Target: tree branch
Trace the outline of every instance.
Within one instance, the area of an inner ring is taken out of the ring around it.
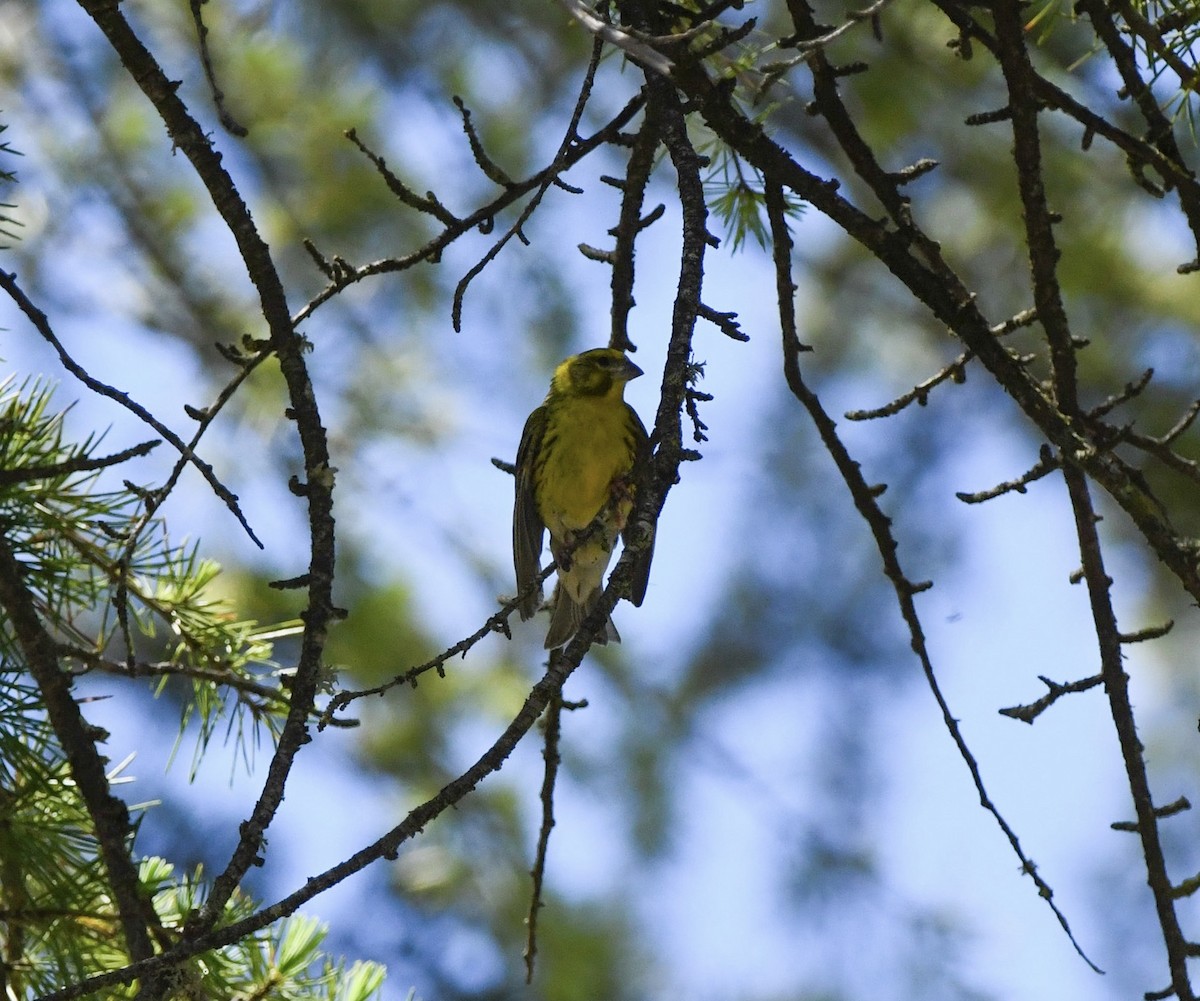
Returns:
[[[544,724],[544,744],[543,748],[544,772],[540,798],[542,817],[534,863],[530,873],[532,881],[530,905],[526,920],[527,936],[524,957],[526,968],[526,983],[532,983],[537,949],[537,917],[542,904],[543,883],[550,835],[555,824],[553,804],[556,779],[561,758],[558,750],[563,706],[561,693],[553,697],[548,707]]]
[[[26,573],[4,533],[0,531],[0,603],[22,653],[24,663],[38,685],[49,719],[70,766],[71,774],[91,818],[128,951],[133,961],[145,961],[155,953],[149,929],[158,922],[148,902],[141,895],[137,868],[130,855],[132,831],[125,803],[111,794],[105,770],[105,760],[95,746],[101,732],[86,722],[72,693],[72,674],[63,670],[58,660],[56,644],[38,617],[35,600],[25,580]]]
[[[174,144],[189,160],[238,246],[249,277],[258,292],[262,314],[270,332],[270,345],[279,361],[304,456],[310,532],[309,597],[300,654],[291,690],[292,702],[261,793],[248,821],[242,825],[240,841],[224,871],[216,878],[201,915],[188,930],[192,934],[210,929],[264,845],[264,833],[281,801],[294,756],[309,738],[307,725],[316,695],[327,631],[337,613],[331,597],[334,568],[333,475],[326,436],[303,355],[304,345],[293,325],[283,287],[268,248],[257,229],[245,201],[210,140],[178,95],[178,85],[170,80],[130,26],[115,0],[78,0],[103,33],[129,73],[153,105]]]
[[[1026,855],[1017,836],[988,794],[976,759],[970,749],[938,683],[913,597],[930,586],[929,582],[913,582],[906,576],[897,556],[898,547],[890,529],[890,519],[881,511],[876,499],[878,492],[864,479],[860,464],[852,458],[836,431],[836,426],[815,394],[804,381],[799,363],[802,346],[795,325],[793,300],[795,290],[791,277],[791,240],[787,230],[782,189],[773,178],[767,177],[767,209],[771,226],[783,349],[783,375],[790,391],[807,412],[850,493],[855,507],[867,524],[881,556],[884,572],[895,592],[899,608],[910,635],[911,647],[920,663],[928,685],[940,709],[946,727],[970,773],[984,809],[992,815],[1021,863],[1023,873],[1029,875],[1079,955],[1095,970],[1100,971],[1078,944],[1063,912],[1052,901],[1053,892]]]
[[[1187,969],[1188,943],[1181,929],[1163,851],[1141,743],[1136,732],[1135,719],[1121,652],[1122,637],[1117,625],[1110,594],[1111,581],[1106,572],[1097,528],[1098,518],[1093,508],[1085,476],[1077,466],[1066,465],[1063,470],[1073,510],[1083,566],[1100,652],[1102,675],[1134,805],[1148,878],[1166,948],[1173,990],[1179,1001],[1195,1001]]]

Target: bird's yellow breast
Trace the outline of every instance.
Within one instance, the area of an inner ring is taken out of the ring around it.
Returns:
[[[628,411],[620,395],[567,398],[553,402],[540,457],[541,467],[537,487],[538,512],[553,536],[561,535],[563,530],[580,530],[590,524],[608,500],[612,481],[632,471],[636,445],[631,431]]]

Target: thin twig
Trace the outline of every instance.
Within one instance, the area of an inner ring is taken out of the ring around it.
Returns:
[[[464,132],[467,137],[475,162],[486,176],[495,183],[502,187],[507,188],[514,183],[512,179],[488,154],[483,145],[482,141],[473,125],[470,111],[461,97],[455,96],[453,102],[460,112]]]
[[[951,363],[910,390],[886,404],[872,409],[862,409],[847,411],[844,415],[848,420],[859,421],[871,420],[896,415],[913,403],[923,406],[927,404],[929,394],[933,388],[948,380],[957,383],[965,382],[965,367],[974,356],[972,352],[968,351],[960,355]]]
[[[1016,479],[1002,482],[995,486],[986,490],[975,492],[956,492],[956,497],[965,503],[974,504],[985,502],[1011,492],[1024,494],[1029,484],[1043,478],[1060,467],[1061,461],[1048,446],[1042,445],[1038,462],[1031,468]]]
[[[144,442],[108,456],[97,457],[79,456],[51,465],[23,467],[10,469],[0,469],[0,487],[10,486],[20,483],[48,479],[81,472],[95,471],[124,463],[133,458],[146,455],[161,443],[159,439]]]
[[[893,0],[877,0],[864,10],[849,12],[845,21],[836,28],[816,37],[808,37],[816,28],[815,21],[805,25],[802,32],[799,27],[796,33],[780,42],[780,48],[795,48],[799,54],[789,59],[765,64],[761,68],[763,75],[755,89],[755,102],[760,101],[769,89],[791,70],[804,63],[812,61],[815,54],[822,53],[825,48],[860,23],[877,19],[883,10]]]
[[[63,660],[78,660],[84,667],[74,670],[77,675],[95,670],[121,677],[180,678],[227,688],[235,692],[239,701],[256,713],[286,711],[289,702],[288,691],[285,687],[266,685],[245,674],[231,668],[202,666],[171,661],[155,662],[135,661],[132,668],[126,663],[106,659],[92,651],[60,643],[59,650]],[[350,728],[358,725],[354,720],[331,720],[333,726]],[[314,721],[319,717],[315,708],[312,713]]]
[[[544,179],[536,188],[531,198],[523,207],[516,220],[499,240],[494,243],[480,261],[475,264],[458,283],[454,292],[451,310],[452,324],[456,332],[460,331],[463,301],[468,286],[500,252],[515,235],[524,240],[522,229],[525,223],[537,208],[548,190],[566,168],[571,149],[579,143],[577,130],[593,88],[595,76],[602,52],[602,44],[597,40],[593,46],[593,51],[567,129],[550,166],[543,173]],[[504,185],[507,190],[513,190],[514,184],[510,180]]]
[[[875,19],[893,0],[876,0],[871,5],[862,10],[848,12],[845,21],[836,28],[816,38],[810,38],[794,41],[789,47],[794,47],[804,56],[809,55],[815,51],[824,48],[859,24]]]
[[[17,282],[16,275],[0,270],[0,285],[40,334],[54,349],[64,367],[90,390],[119,404],[152,428],[198,470],[216,494],[233,514],[253,542],[262,549],[262,544],[253,531],[238,504],[238,499],[217,477],[211,466],[199,457],[169,428],[127,394],[95,378],[74,360],[58,338],[44,313],[31,301]]]
[[[1160,445],[1169,445],[1189,429],[1200,413],[1200,399],[1193,403],[1172,428],[1156,440]]]
[[[860,464],[852,458],[837,432],[836,425],[803,378],[799,363],[801,344],[795,325],[794,286],[791,276],[791,238],[786,225],[785,202],[781,186],[767,174],[766,205],[772,236],[777,289],[776,293],[781,325],[784,377],[791,392],[810,415],[823,444],[833,460],[859,512],[868,525],[882,560],[885,574],[893,587],[899,608],[910,634],[911,648],[918,659],[928,685],[943,716],[943,722],[968,769],[984,809],[991,814],[1020,861],[1022,872],[1028,874],[1079,955],[1094,969],[1099,970],[1085,954],[1073,935],[1065,915],[1052,900],[1053,892],[1022,847],[1018,837],[988,794],[979,768],[937,679],[913,597],[929,585],[911,581],[905,574],[897,556],[897,544],[891,532],[890,520],[877,505],[876,493],[864,478]]]
[[[1039,674],[1038,679],[1049,688],[1047,694],[1032,703],[1000,709],[999,714],[1031,724],[1038,716],[1063,696],[1071,693],[1087,691],[1103,683],[1103,675],[1096,675],[1078,681],[1067,683],[1059,683]]]
[[[554,812],[554,790],[560,759],[558,747],[560,734],[563,700],[560,692],[554,695],[547,708],[544,724],[544,743],[543,747],[544,773],[540,795],[541,811],[541,822],[533,867],[530,873],[532,881],[530,904],[526,920],[527,932],[526,945],[523,956],[526,968],[526,983],[532,983],[537,949],[537,917],[542,904],[542,893],[548,847],[551,831],[555,825]]]
[[[203,68],[221,124],[230,133],[241,138],[246,137],[250,132],[231,115],[224,102],[225,94],[218,85],[207,40],[208,28],[203,22],[202,7],[209,0],[190,0],[190,4],[193,20],[196,27],[201,60]]]
[[[506,601],[474,631],[434,657],[395,676],[380,685],[364,690],[343,691],[336,694],[320,717],[319,730],[336,721],[333,716],[358,699],[383,694],[400,685],[415,687],[420,676],[431,670],[436,670],[440,678],[445,676],[444,665],[455,656],[464,655],[483,638],[496,632],[508,630],[507,620],[531,595],[537,592],[548,577],[557,570],[557,564],[552,560],[525,589]],[[590,531],[586,530],[577,536],[567,551],[570,552],[589,537]]]
[[[385,160],[366,145],[359,137],[356,129],[352,128],[344,132],[345,137],[352,143],[371,161],[389,189],[405,204],[417,210],[432,216],[449,228],[458,224],[462,221],[447,209],[431,192],[422,197],[410,188],[395,174],[388,167]],[[336,278],[331,269],[327,277]]]
[[[318,309],[350,285],[378,275],[406,271],[422,263],[436,261],[449,245],[471,230],[488,228],[499,213],[533,190],[555,183],[555,178],[585,158],[601,145],[618,140],[622,130],[644,106],[644,94],[636,94],[607,123],[591,136],[576,139],[560,162],[555,162],[523,181],[516,183],[473,212],[450,225],[415,251],[398,258],[386,258],[355,268],[340,269],[327,285],[292,317],[292,324],[298,325],[309,318]]]
[[[1088,410],[1087,417],[1092,420],[1096,420],[1108,414],[1114,409],[1141,394],[1148,385],[1154,374],[1153,368],[1147,368],[1137,380],[1129,381],[1119,393],[1114,394],[1107,398],[1100,404]]]
[[[633,62],[661,76],[669,77],[674,67],[670,59],[633,35],[598,17],[580,0],[556,0],[566,11],[587,30],[601,40],[615,46],[625,53]]]
[[[926,405],[929,393],[935,387],[948,380],[957,384],[965,381],[965,367],[975,356],[973,351],[967,350],[944,368],[906,393],[878,408],[853,410],[845,413],[847,419],[859,421],[876,419],[896,414],[915,402],[922,406]],[[992,327],[991,332],[999,338],[1020,328],[1028,326],[1036,320],[1036,309],[1029,309],[1016,314],[1005,321]]]
[[[117,565],[115,573],[116,585],[112,601],[117,613],[118,625],[127,653],[127,666],[132,667],[135,660],[135,648],[130,628],[128,604],[129,571],[143,533],[148,528],[157,512],[173,491],[187,465],[187,456],[181,456],[176,462],[166,480],[156,489],[142,494],[144,508],[140,515],[130,523],[124,551]],[[268,351],[260,350],[258,354],[240,359],[238,372],[222,389],[213,403],[202,411],[186,405],[184,410],[199,424],[188,443],[188,449],[193,452],[213,422],[241,385],[268,355]]]

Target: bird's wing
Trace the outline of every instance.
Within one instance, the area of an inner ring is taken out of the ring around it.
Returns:
[[[515,463],[515,500],[513,520],[513,556],[518,594],[532,586],[540,571],[540,561],[545,527],[537,510],[534,481],[536,460],[541,447],[547,421],[546,407],[542,406],[531,413],[524,427]],[[537,610],[541,597],[539,588],[532,592],[519,607],[522,619],[529,619]]]
[[[651,470],[651,449],[648,435],[642,422],[634,409],[627,404],[630,422],[635,432],[636,446],[634,465],[634,477],[640,495],[648,488],[648,480]],[[653,535],[645,548],[640,552],[633,566],[630,600],[636,606],[640,606],[645,596],[653,554],[654,540]],[[623,535],[623,541],[628,545],[630,533],[628,527]]]

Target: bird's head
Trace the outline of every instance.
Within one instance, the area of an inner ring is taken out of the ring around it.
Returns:
[[[586,351],[565,360],[556,369],[551,385],[552,392],[567,395],[599,396],[606,395],[615,389],[619,395],[625,383],[643,374],[642,370],[620,350],[609,348],[599,348]]]

